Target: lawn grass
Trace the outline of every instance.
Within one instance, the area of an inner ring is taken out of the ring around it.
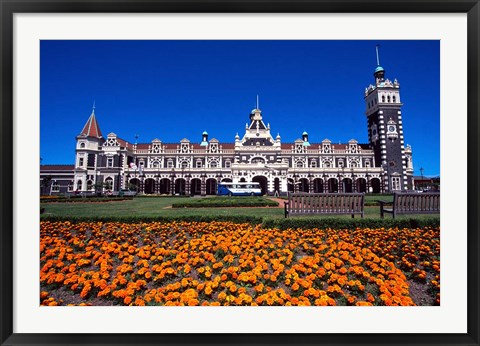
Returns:
[[[284,218],[284,211],[282,203],[277,207],[244,207],[238,208],[234,207],[194,208],[172,208],[172,203],[181,203],[191,201],[198,198],[182,197],[138,197],[131,200],[99,203],[41,203],[41,207],[46,209],[42,217],[54,216],[67,217],[173,217],[196,216],[225,216],[236,215],[267,218]],[[379,206],[365,206],[365,218],[380,218]],[[348,215],[342,216],[337,216],[315,215],[314,217],[342,217],[349,218],[352,217]],[[379,199],[386,200],[388,196],[379,196],[368,196],[375,200]],[[432,217],[431,215],[414,215],[414,217],[420,219]],[[402,215],[397,218],[411,218],[413,215]],[[216,197],[210,197],[207,199],[216,199]],[[391,218],[391,215],[387,215],[386,218]],[[438,214],[432,215],[438,218]]]

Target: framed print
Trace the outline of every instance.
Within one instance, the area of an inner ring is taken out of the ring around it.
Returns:
[[[326,344],[478,345],[478,169],[479,1],[435,1],[402,3],[385,1],[252,2],[248,1],[142,2],[84,1],[24,2],[0,0],[2,21],[1,58],[2,101],[1,236],[1,345],[80,344],[193,344]]]

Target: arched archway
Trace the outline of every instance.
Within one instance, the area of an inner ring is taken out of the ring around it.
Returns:
[[[246,179],[242,177],[239,182],[246,182]]]
[[[352,179],[348,178],[343,178],[345,179],[342,179],[343,188],[343,192],[348,193],[354,192],[353,191],[353,186]]]
[[[87,180],[87,191],[90,191],[94,189],[93,181],[91,180]]]
[[[317,178],[313,180],[313,185],[314,193],[323,193],[323,179],[319,178]]]
[[[224,178],[220,181],[223,183],[231,183],[232,181],[232,179],[230,178]]]
[[[140,188],[140,180],[138,178],[134,178],[130,180],[129,186],[129,190],[130,190],[134,191],[139,192]]]
[[[294,179],[290,178],[288,178],[287,181],[287,188],[288,192],[293,193],[294,191]]]
[[[366,185],[366,180],[363,178],[358,178],[356,181],[357,191],[361,193],[365,193],[367,192]]]
[[[159,183],[160,187],[160,194],[170,194],[170,179],[166,178],[162,178]]]
[[[274,193],[275,195],[279,195],[281,191],[280,190],[280,180],[277,176],[274,180]]]
[[[378,178],[372,178],[370,181],[371,192],[374,193],[381,193],[381,186],[380,179]]]
[[[299,192],[304,192],[308,193],[309,191],[309,182],[307,178],[301,178],[299,181]]]
[[[192,196],[195,195],[200,195],[201,193],[201,180],[197,178],[194,178],[190,180],[190,192]]]
[[[331,193],[337,193],[338,191],[338,182],[336,178],[332,178],[328,179],[328,192]]]
[[[104,186],[106,191],[112,191],[113,189],[113,179],[111,177],[107,177],[109,178],[106,178],[104,182]]]
[[[154,179],[152,178],[147,178],[144,183],[145,185],[144,184],[145,193],[148,194],[154,194],[155,192],[156,183]]]
[[[261,191],[262,191],[262,195],[266,195],[268,191],[267,185],[268,181],[266,177],[262,176],[255,176],[252,180],[252,182],[256,182],[260,183]]]
[[[183,195],[185,194],[186,180],[183,178],[179,178],[175,180],[175,194]]]
[[[210,178],[206,180],[206,194],[209,195],[216,195],[217,191],[217,180],[213,178]]]

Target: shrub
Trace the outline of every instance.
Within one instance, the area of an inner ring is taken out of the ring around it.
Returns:
[[[211,198],[193,199],[186,201],[172,204],[172,208],[207,208],[230,207],[264,207],[268,206],[275,207],[279,206],[278,202],[267,199],[255,197],[238,197],[240,198],[230,197],[225,198],[221,197],[216,198]]]
[[[421,219],[410,218],[390,219],[375,219],[365,218],[361,219],[335,218],[308,218],[294,217],[296,218],[278,219],[265,219],[262,224],[263,227],[268,228],[276,228],[284,230],[290,228],[294,229],[298,228],[303,229],[310,229],[315,228],[324,229],[328,228],[337,229],[376,228],[412,228],[435,227],[440,227],[440,218],[436,217]]]

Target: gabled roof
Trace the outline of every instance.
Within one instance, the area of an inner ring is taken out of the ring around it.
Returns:
[[[80,134],[84,136],[91,137],[101,138],[102,136],[98,123],[95,116],[94,112],[92,110],[92,113],[87,121]]]

